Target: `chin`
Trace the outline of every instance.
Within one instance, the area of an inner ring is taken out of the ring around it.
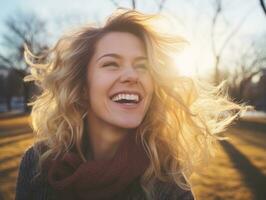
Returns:
[[[139,126],[140,126],[142,120],[134,120],[130,121],[129,120],[125,121],[121,121],[120,123],[117,123],[117,126],[122,128],[129,129],[133,129],[138,127]]]

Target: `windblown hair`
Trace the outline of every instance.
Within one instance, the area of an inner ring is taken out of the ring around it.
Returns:
[[[148,196],[151,191],[150,187],[153,182],[154,178],[168,182],[174,182],[179,186],[188,190],[191,186],[189,178],[192,173],[197,171],[215,155],[217,141],[226,138],[219,135],[238,115],[243,107],[232,102],[225,93],[223,84],[215,87],[178,74],[175,69],[173,58],[182,48],[186,44],[186,40],[176,35],[160,33],[154,23],[158,17],[157,15],[146,15],[136,11],[128,10],[117,10],[102,27],[86,26],[81,28],[77,31],[64,35],[51,50],[46,53],[45,58],[36,56],[26,49],[25,56],[27,62],[31,67],[31,75],[26,77],[26,81],[35,81],[41,87],[41,93],[32,104],[32,126],[37,135],[37,141],[46,145],[47,149],[40,154],[40,165],[49,157],[56,158],[61,157],[74,146],[84,161],[86,160],[82,152],[82,138],[84,130],[84,121],[88,108],[88,98],[84,95],[86,90],[86,68],[95,51],[97,42],[106,34],[113,31],[127,32],[135,35],[141,39],[145,46],[148,59],[150,72],[154,80],[155,88],[153,99],[144,119],[137,129],[137,139],[144,147],[151,162],[141,179],[141,184]]]

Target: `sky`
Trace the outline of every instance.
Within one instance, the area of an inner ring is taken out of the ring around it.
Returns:
[[[213,56],[210,43],[210,30],[211,18],[214,13],[213,4],[214,0],[166,0],[161,14],[170,16],[175,20],[176,24],[175,28],[178,33],[187,39],[190,43],[183,53],[177,56],[176,61],[180,71],[185,74],[205,73],[206,71],[210,70],[213,65]],[[92,22],[103,22],[117,7],[109,0],[24,0],[0,0],[0,7],[2,8],[0,14],[0,41],[2,34],[6,31],[4,23],[7,18],[19,12],[34,12],[40,17],[49,22],[49,31],[55,41],[66,30],[83,23]],[[266,17],[259,6],[259,0],[223,0],[222,4],[224,11],[220,18],[216,29],[217,41],[217,49],[221,46],[226,37],[239,24],[241,20],[245,19],[243,24],[239,29],[237,33],[231,41],[227,51],[225,51],[225,55],[232,55],[232,48],[238,49],[253,41],[254,38],[261,37],[266,34]],[[157,0],[136,0],[136,6],[138,10],[147,13],[155,13],[158,11]],[[115,0],[122,7],[130,7],[132,2],[128,0]],[[65,20],[68,22],[66,26],[62,26]],[[228,56],[227,60],[231,60],[230,56]],[[61,26],[57,26],[60,22]]]

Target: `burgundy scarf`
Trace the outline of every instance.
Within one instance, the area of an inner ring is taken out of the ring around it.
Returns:
[[[142,146],[142,145],[136,143],[134,133],[130,133],[122,142],[112,160],[104,161],[100,161],[90,160],[84,163],[76,153],[71,152],[66,154],[61,160],[51,161],[48,171],[48,183],[54,188],[60,199],[68,200],[72,199],[83,200],[87,199],[98,200],[111,199],[116,195],[122,194],[130,184],[142,175],[149,164],[149,160]]]

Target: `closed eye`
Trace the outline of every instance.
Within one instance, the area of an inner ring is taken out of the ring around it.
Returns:
[[[139,64],[135,66],[138,68],[143,69],[147,69],[148,68],[147,64]]]
[[[115,62],[108,62],[104,64],[103,63],[103,67],[113,66],[118,67],[119,65]]]

